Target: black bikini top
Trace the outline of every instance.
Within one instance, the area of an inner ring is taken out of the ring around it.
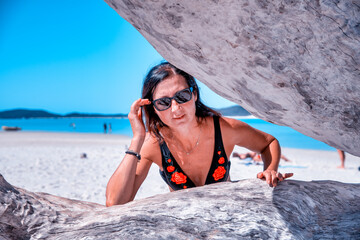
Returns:
[[[163,171],[159,170],[162,177],[167,184],[174,190],[179,190],[194,187],[196,187],[192,181],[185,173],[178,164],[169,149],[164,140],[160,145],[161,152],[162,156],[162,163]],[[215,116],[214,115],[215,140],[215,144],[212,162],[204,185],[225,181],[228,179],[230,168],[230,163],[227,158],[223,145],[220,127],[219,121],[219,117]]]

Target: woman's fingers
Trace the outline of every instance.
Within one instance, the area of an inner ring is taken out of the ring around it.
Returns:
[[[266,180],[266,181],[269,185],[274,187],[277,186],[278,182],[280,182],[294,175],[292,174],[294,173],[288,173],[282,174],[279,172],[273,171],[275,170],[269,171],[271,170],[266,170],[263,172],[261,172],[257,174],[257,178]]]
[[[140,105],[142,106],[151,104],[151,101],[147,99],[140,99]]]
[[[130,113],[134,113],[132,114],[138,113],[139,110],[142,106],[152,104],[150,103],[152,102],[147,99],[141,99],[141,98],[133,102],[133,104],[132,104],[130,109]]]
[[[265,180],[268,184],[271,184],[272,180],[271,179],[271,175],[270,171],[262,171],[264,172],[260,172],[257,174],[257,178]]]
[[[135,111],[142,106],[151,104],[151,101],[147,99],[141,99],[141,98],[133,102],[133,104],[131,106],[131,110],[134,110]]]
[[[137,115],[139,119],[142,119],[142,111],[141,106],[138,110]]]
[[[292,177],[294,174],[292,173],[285,173],[283,176],[284,179]]]
[[[278,180],[277,173],[274,171],[272,171],[271,174],[271,183],[273,187],[277,186]]]
[[[141,108],[142,106],[151,104],[151,102],[147,99],[141,99],[141,98],[133,102],[133,104],[131,106],[130,111],[128,115],[129,120],[131,120],[135,118],[141,119]]]
[[[141,99],[141,98],[133,102],[133,104],[131,106],[130,111],[128,115],[128,118],[130,122],[133,132],[133,136],[136,137],[144,138],[145,136],[145,130],[144,123],[142,119],[142,106],[151,104],[151,102],[147,99]]]

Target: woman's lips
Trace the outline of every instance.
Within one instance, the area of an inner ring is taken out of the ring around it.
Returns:
[[[179,116],[175,116],[172,118],[178,120],[183,118],[184,116],[185,115],[181,115]]]

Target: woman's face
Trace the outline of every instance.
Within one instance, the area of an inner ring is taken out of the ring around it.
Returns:
[[[162,111],[158,111],[155,107],[155,112],[159,117],[161,121],[171,128],[175,128],[187,123],[191,123],[194,119],[196,120],[195,112],[196,112],[195,102],[197,98],[192,92],[192,98],[190,101],[180,104],[173,99],[171,101],[171,106],[167,109]],[[183,76],[179,75],[173,75],[160,82],[157,86],[153,94],[153,98],[154,100],[165,97],[173,97],[177,92],[185,89],[189,87],[186,81]]]

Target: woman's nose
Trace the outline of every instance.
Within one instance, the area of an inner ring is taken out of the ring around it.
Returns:
[[[174,112],[176,111],[180,108],[180,104],[178,102],[177,103],[175,99],[172,99],[171,109],[173,113]]]

